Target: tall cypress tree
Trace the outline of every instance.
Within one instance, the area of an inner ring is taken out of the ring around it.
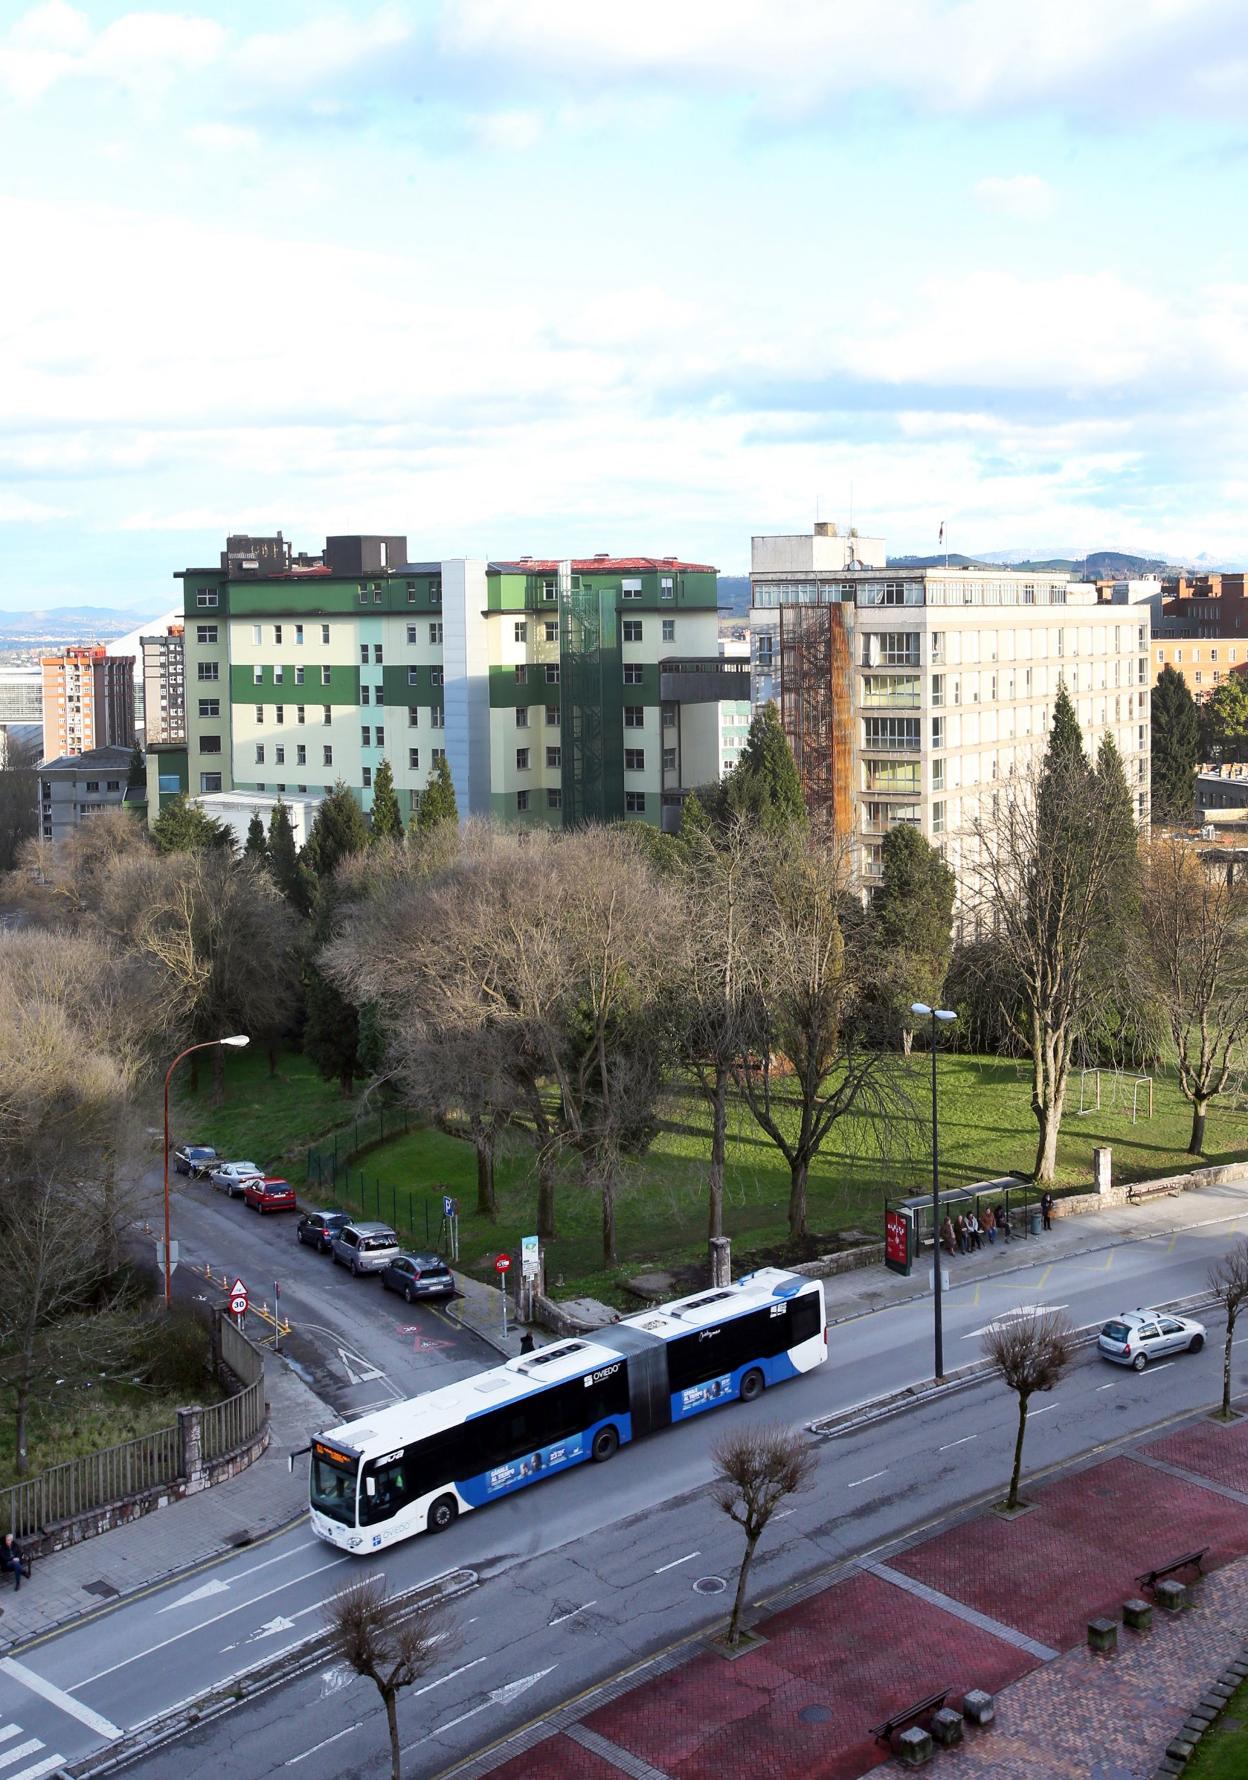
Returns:
[[[1165,664],[1151,695],[1151,795],[1154,818],[1172,822],[1185,822],[1193,817],[1195,776],[1199,759],[1199,724],[1196,706],[1185,679],[1171,664]]]
[[[146,788],[146,769],[143,751],[136,741],[133,749],[128,768],[127,789]]]
[[[417,832],[427,833],[446,822],[458,822],[458,812],[454,786],[449,767],[444,754],[431,771],[426,789],[421,795],[412,825]]]
[[[369,830],[361,808],[352,791],[340,780],[322,802],[305,848],[305,862],[322,883],[331,877],[343,859],[365,850],[369,842]]]
[[[250,819],[244,850],[244,859],[256,865],[267,865],[269,856],[267,836],[261,816],[256,811]]]
[[[308,870],[300,861],[288,807],[280,797],[271,811],[267,851],[270,872],[278,890],[298,913],[305,916],[310,912],[314,887]]]
[[[806,812],[800,777],[775,702],[771,701],[752,720],[744,748],[727,784],[727,805],[730,812],[746,814],[768,826],[785,827],[806,822]]]
[[[403,819],[394,786],[392,769],[388,760],[383,760],[375,775],[371,816],[372,835],[376,839],[393,839],[402,838],[404,831]]]

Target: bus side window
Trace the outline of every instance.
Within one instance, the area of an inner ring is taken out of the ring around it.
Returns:
[[[795,1346],[818,1335],[820,1328],[819,1304],[816,1294],[811,1292],[790,1300],[788,1320],[788,1346]]]

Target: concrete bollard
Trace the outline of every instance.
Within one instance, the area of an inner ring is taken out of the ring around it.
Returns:
[[[917,1768],[925,1765],[933,1759],[934,1748],[931,1736],[928,1731],[917,1725],[908,1728],[899,1735],[897,1745],[897,1759],[903,1767]]]
[[[1117,1645],[1118,1624],[1115,1620],[1104,1617],[1099,1617],[1087,1623],[1087,1642],[1090,1649],[1098,1653],[1111,1655],[1116,1653]]]
[[[964,1696],[963,1707],[963,1715],[966,1721],[981,1728],[991,1723],[995,1717],[995,1700],[993,1695],[983,1690],[976,1689],[969,1692]]]
[[[939,1745],[946,1748],[956,1746],[963,1741],[963,1722],[960,1714],[948,1706],[938,1709],[933,1716],[930,1727],[933,1740]]]
[[[1154,1592],[1157,1605],[1170,1612],[1180,1611],[1188,1605],[1189,1591],[1186,1585],[1175,1579],[1166,1579],[1157,1584]]]
[[[1125,1602],[1123,1606],[1123,1623],[1127,1628],[1141,1632],[1150,1630],[1152,1621],[1152,1606],[1144,1600],[1136,1598]]]

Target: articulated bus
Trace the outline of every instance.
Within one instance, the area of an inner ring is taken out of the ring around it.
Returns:
[[[472,1377],[344,1423],[317,1436],[310,1448],[310,1521],[317,1536],[349,1551],[372,1551],[426,1530],[444,1531],[464,1512],[586,1460],[606,1462],[622,1444],[733,1400],[753,1401],[768,1387],[812,1369],[828,1356],[822,1284],[768,1267],[735,1282],[641,1312],[583,1338],[562,1340]]]

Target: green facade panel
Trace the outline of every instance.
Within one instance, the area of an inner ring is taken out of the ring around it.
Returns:
[[[245,664],[232,664],[229,671],[229,697],[233,704],[359,704],[360,671],[357,666],[330,665],[328,684],[324,680],[320,664],[283,664],[283,676],[280,682],[274,680],[272,665],[261,666],[258,682],[253,667]],[[295,665],[304,666],[305,680],[298,684],[295,679]]]
[[[425,665],[413,667],[410,671],[417,676],[414,682],[409,679],[409,669],[404,666],[391,666],[383,668],[382,683],[386,705],[403,706],[440,706],[444,700],[444,688],[442,684],[435,685],[432,680],[433,667]]]
[[[517,680],[514,666],[493,664],[489,668],[489,703],[491,709],[506,709],[521,706],[560,703],[561,686],[559,681],[547,682],[544,663],[530,663],[526,664],[526,678],[522,681]]]
[[[186,617],[205,617],[197,596],[202,592],[218,592],[217,611],[235,618],[308,620],[320,617],[381,617],[401,613],[438,617],[441,613],[441,575],[369,577],[364,583],[365,593],[361,598],[359,578],[304,576],[288,579],[226,580],[217,570],[186,570],[183,579],[183,609]]]
[[[625,701],[615,595],[603,590],[596,593],[582,586],[572,589],[561,613],[561,670],[562,824],[570,828],[586,822],[612,822],[622,818],[624,810],[622,707]]]

